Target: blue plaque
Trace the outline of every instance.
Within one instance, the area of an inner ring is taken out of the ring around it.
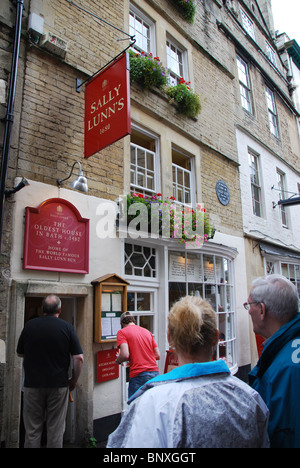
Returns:
[[[219,201],[222,205],[226,206],[229,204],[230,200],[230,194],[229,189],[227,185],[223,180],[219,180],[216,185],[216,193]]]

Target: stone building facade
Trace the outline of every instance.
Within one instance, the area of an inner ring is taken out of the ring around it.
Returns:
[[[247,314],[243,308],[252,278],[265,272],[261,241],[269,234],[271,244],[293,244],[296,251],[300,224],[291,211],[289,228],[278,226],[279,212],[269,205],[273,192],[269,192],[269,169],[287,174],[293,186],[299,179],[299,137],[297,131],[297,113],[290,95],[286,71],[274,45],[270,1],[205,0],[195,1],[196,13],[193,23],[187,22],[171,0],[96,1],[24,0],[17,82],[6,188],[11,190],[24,176],[30,184],[5,199],[1,251],[0,348],[0,384],[1,444],[10,447],[20,446],[20,415],[22,380],[22,363],[15,353],[17,341],[25,322],[32,314],[41,312],[41,299],[51,292],[62,297],[64,318],[74,324],[85,354],[85,365],[67,421],[66,442],[82,444],[94,434],[98,440],[104,440],[117,422],[126,404],[126,369],[121,368],[119,377],[105,382],[97,382],[97,356],[99,352],[116,348],[115,341],[94,343],[94,280],[112,273],[128,282],[128,309],[154,334],[162,353],[160,372],[164,372],[168,346],[166,337],[167,315],[172,301],[185,294],[198,294],[211,300],[216,309],[223,341],[218,348],[217,357],[225,359],[233,373],[245,379],[257,352]],[[84,85],[77,89],[78,80],[84,82],[128,46],[132,35],[136,37],[135,50],[158,56],[163,64],[171,69],[175,81],[183,77],[200,97],[202,110],[195,120],[182,116],[163,91],[131,83],[131,134],[84,160]],[[204,206],[216,230],[214,237],[198,249],[190,249],[174,240],[124,237],[114,229],[114,235],[100,238],[98,229],[103,207],[117,209],[116,199],[133,191],[150,195],[161,193],[164,199],[179,194],[179,188],[187,190],[194,204]],[[23,269],[26,206],[36,208],[51,198],[68,201],[90,224],[89,247],[89,270],[87,274]],[[10,85],[16,10],[14,2],[5,0],[0,7],[1,36],[0,49],[0,110],[1,114],[0,135],[4,132],[8,90]],[[252,188],[248,162],[249,152],[259,158],[264,174],[262,216],[253,215]],[[66,177],[75,161],[80,162],[90,190],[85,194],[69,189],[67,183],[58,188],[57,179]],[[270,130],[266,85],[274,95],[280,133],[275,136]],[[222,203],[218,197],[217,185],[220,180],[229,197]],[[58,46],[49,45],[49,33],[60,40]],[[186,174],[185,182],[179,183],[174,174]],[[133,158],[136,151],[140,152],[142,164]],[[267,43],[276,56],[276,64],[272,63],[272,56]],[[141,30],[147,39],[147,47],[140,36]],[[140,174],[139,183],[133,175]],[[150,173],[151,185],[146,184]]]

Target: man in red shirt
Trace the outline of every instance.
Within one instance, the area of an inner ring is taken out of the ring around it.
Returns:
[[[130,398],[144,383],[158,375],[158,367],[156,361],[160,359],[160,352],[151,332],[144,328],[136,325],[135,319],[129,312],[125,312],[121,316],[120,320],[122,328],[117,334],[117,346],[120,350],[115,363],[121,364],[122,362],[129,361],[130,369],[129,377],[130,377],[128,393],[128,398]]]

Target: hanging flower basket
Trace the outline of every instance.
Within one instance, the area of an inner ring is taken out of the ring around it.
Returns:
[[[199,96],[191,90],[190,85],[189,87],[190,82],[186,82],[182,77],[178,85],[174,86],[170,86],[167,90],[167,94],[170,99],[169,103],[175,105],[179,113],[191,118],[196,118],[201,110],[201,104]]]
[[[159,57],[153,57],[152,53],[148,54],[143,52],[139,53],[129,50],[130,68],[130,83],[136,82],[146,88],[155,87],[159,89],[163,89],[168,83],[169,71],[161,64]]]
[[[194,0],[173,0],[173,2],[185,20],[190,23],[193,23],[196,12],[196,4]]]
[[[208,215],[205,209],[199,205],[194,209],[182,206],[176,202],[174,197],[163,199],[161,193],[151,196],[134,193],[126,196],[123,205],[127,227],[136,229],[138,231],[148,232],[152,237],[159,236],[176,240],[181,244],[188,244],[198,248],[210,239],[214,238],[215,229],[211,223]]]

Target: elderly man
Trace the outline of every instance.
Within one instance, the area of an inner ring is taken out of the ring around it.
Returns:
[[[265,338],[264,348],[256,367],[249,374],[250,385],[259,392],[270,410],[270,417],[268,431],[272,448],[300,448],[300,400],[299,396],[300,380],[300,325],[299,300],[296,287],[284,277],[279,275],[271,275],[264,278],[259,278],[253,282],[253,286],[249,295],[248,302],[244,304],[252,319],[254,332]]]
[[[84,360],[81,347],[75,331],[71,324],[59,319],[61,311],[61,301],[57,296],[51,295],[45,298],[43,302],[43,316],[34,319],[27,322],[19,338],[17,349],[18,355],[24,358],[25,381],[24,386],[24,408],[23,413],[25,429],[25,448],[40,448],[45,413],[47,416],[47,448],[61,448],[63,444],[63,438],[69,394],[75,387],[79,378]],[[68,374],[70,362],[72,356],[73,368],[73,374],[71,380]]]

